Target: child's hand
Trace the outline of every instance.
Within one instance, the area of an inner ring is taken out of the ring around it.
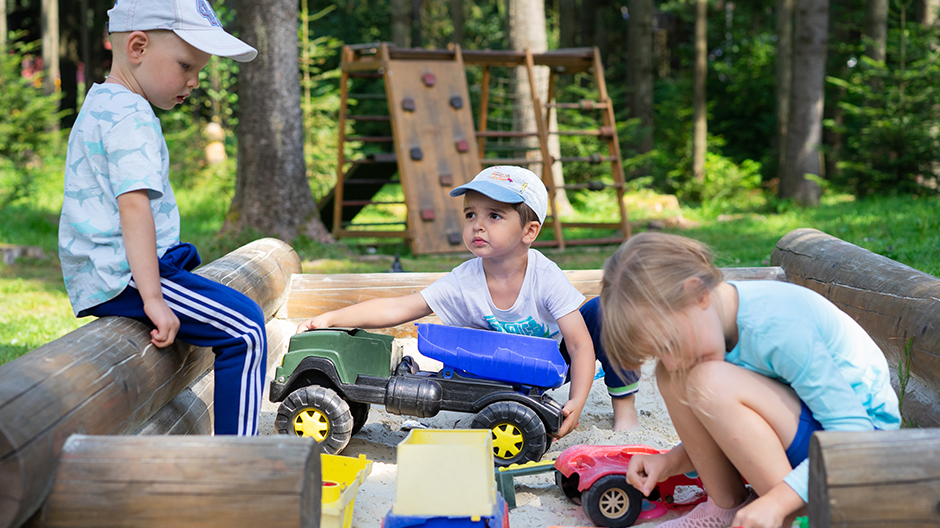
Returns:
[[[296,333],[300,333],[315,329],[326,328],[330,327],[330,325],[324,314],[310,319],[299,324],[296,330]]]
[[[648,496],[653,490],[658,482],[667,478],[672,475],[667,474],[666,466],[668,461],[666,455],[643,455],[639,454],[633,456],[629,461],[626,474],[626,481],[633,486],[645,496]]]
[[[576,404],[569,400],[563,407],[562,412],[565,417],[562,424],[557,432],[552,437],[557,439],[564,436],[577,427],[581,411]]]
[[[790,526],[798,511],[805,506],[800,496],[785,482],[780,482],[755,500],[737,512],[732,523],[733,527],[756,528]]]
[[[143,303],[145,313],[151,322],[156,328],[151,331],[151,341],[156,347],[161,348],[167,347],[173,343],[180,327],[180,322],[177,316],[168,306],[162,298],[161,299]]]
[[[759,498],[737,512],[731,526],[746,528],[778,528],[784,524],[785,513],[781,511],[780,506],[777,502],[766,498]]]

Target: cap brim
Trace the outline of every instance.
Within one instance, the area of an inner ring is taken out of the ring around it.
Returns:
[[[194,47],[206,53],[223,57],[228,57],[240,62],[249,62],[257,56],[257,50],[221,29],[189,30],[177,29],[173,31],[182,39]]]
[[[497,184],[488,181],[480,180],[475,180],[454,189],[448,194],[453,197],[461,196],[470,190],[476,191],[494,200],[505,203],[520,203],[524,201],[523,196],[511,190]]]

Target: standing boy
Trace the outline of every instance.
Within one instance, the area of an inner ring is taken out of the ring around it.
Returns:
[[[511,166],[497,166],[483,170],[470,182],[451,191],[451,196],[464,196],[464,217],[463,242],[476,257],[464,263],[420,292],[396,298],[374,299],[320,315],[301,324],[298,331],[336,326],[347,327],[378,328],[394,326],[435,313],[447,325],[477,328],[565,340],[570,361],[570,380],[569,400],[564,405],[565,419],[556,436],[564,436],[576,426],[593,381],[595,359],[591,336],[578,309],[585,297],[572,286],[558,266],[530,246],[537,236],[547,213],[547,191],[539,178],[527,169]]]
[[[152,323],[151,344],[162,349],[178,338],[194,345],[212,347],[215,356],[215,434],[257,435],[260,403],[266,364],[266,341],[263,312],[255,302],[235,290],[189,272],[201,262],[193,245],[180,243],[180,216],[168,178],[169,157],[161,126],[150,105],[167,110],[182,102],[198,85],[198,74],[213,54],[245,62],[255,58],[258,51],[225,32],[207,0],[119,0],[107,15],[113,54],[112,69],[105,83],[91,86],[69,136],[65,176],[65,195],[59,229],[60,258],[69,298],[76,316],[127,316]]]

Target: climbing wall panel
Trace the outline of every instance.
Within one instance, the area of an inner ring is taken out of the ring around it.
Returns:
[[[464,248],[461,236],[463,226],[462,199],[448,196],[451,189],[471,180],[481,169],[463,61],[458,50],[453,60],[387,60],[384,75],[400,178],[408,207],[408,227],[412,237],[412,249],[415,254],[454,252]]]

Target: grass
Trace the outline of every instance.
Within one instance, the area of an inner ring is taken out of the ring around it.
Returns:
[[[812,227],[925,272],[940,276],[940,198],[884,197],[859,202],[846,195],[827,195],[820,207],[812,209],[791,208],[781,213],[761,213],[762,201],[753,209],[723,214],[717,206],[701,208],[679,207],[674,200],[646,192],[628,196],[628,211],[640,231],[649,219],[683,219],[687,227],[671,227],[664,229],[706,242],[714,248],[719,267],[767,266],[776,241],[795,228]],[[0,264],[0,363],[7,362],[87,322],[73,318],[57,261],[57,228],[61,202],[61,160],[52,160],[36,182],[28,200],[17,202],[0,209],[0,244],[38,246],[47,254],[45,259],[20,260],[11,265]],[[257,237],[248,233],[232,239],[217,236],[233,192],[231,162],[201,173],[175,190],[182,214],[182,239],[195,243],[206,263]],[[301,239],[292,244],[302,259],[305,273],[358,273],[387,271],[397,254],[405,271],[447,271],[469,257],[469,253],[415,257],[403,243],[380,240],[324,245]],[[615,247],[570,246],[564,251],[546,247],[543,251],[563,269],[598,269]],[[616,202],[603,193],[582,193],[571,196],[579,221],[610,221],[617,218]],[[401,210],[387,209],[363,213],[369,221],[387,221],[401,214]],[[613,231],[589,230],[577,234],[586,238],[609,237]]]

